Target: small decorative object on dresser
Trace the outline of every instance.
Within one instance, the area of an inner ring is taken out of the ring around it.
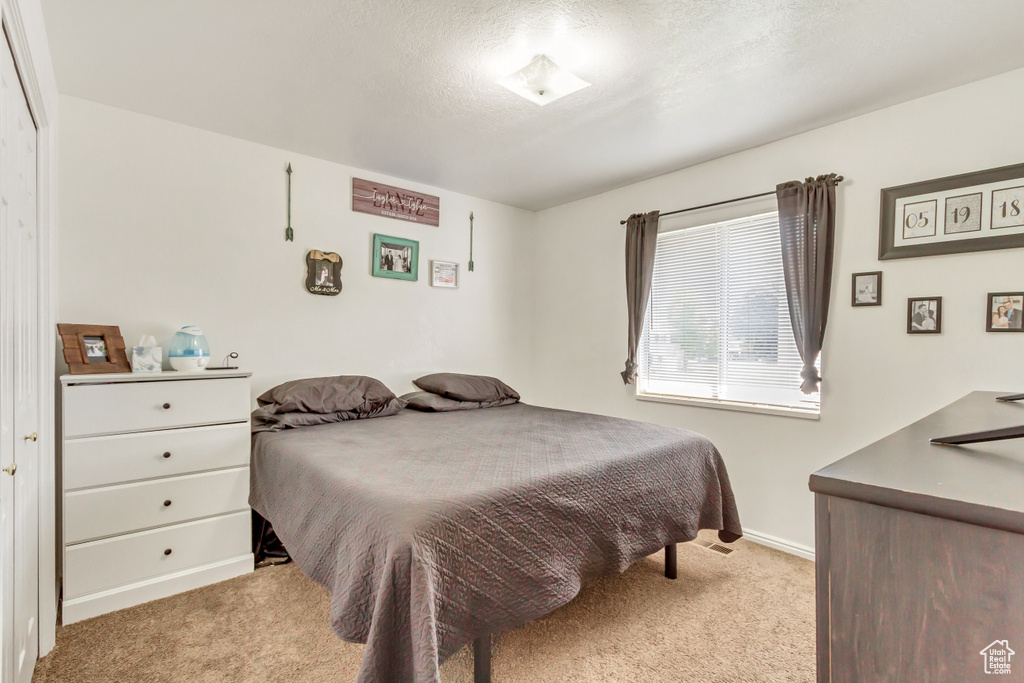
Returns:
[[[1024,292],[1003,292],[987,294],[986,331],[991,332],[1024,332],[1024,296]]]
[[[431,260],[431,269],[432,273],[431,286],[438,287],[457,288],[459,285],[459,264],[455,262],[451,262],[435,260]]]
[[[249,493],[250,392],[248,371],[215,374],[120,374],[98,377],[62,376],[62,443],[60,463],[63,489],[61,516],[63,544],[61,558],[63,585],[62,622],[66,624],[237,576],[252,571]]]
[[[313,294],[329,296],[335,296],[339,294],[342,288],[341,273],[343,262],[339,254],[332,252],[323,252],[319,250],[311,250],[306,254],[307,274],[305,284],[307,291]]]
[[[882,303],[882,271],[874,272],[854,273],[852,277],[852,306],[856,307],[867,306],[880,306]]]
[[[57,328],[63,347],[63,356],[69,367],[69,372],[74,375],[130,372],[131,368],[128,361],[123,338],[117,326],[86,325],[74,324],[58,324]]]
[[[150,335],[144,335],[139,341],[137,345],[132,348],[132,355],[131,364],[133,372],[160,372],[162,369],[162,347],[156,345],[156,341],[154,337]]]
[[[936,334],[941,333],[941,307],[942,297],[926,297],[924,298],[908,298],[908,307],[907,334]]]
[[[374,234],[372,264],[372,275],[378,277],[416,281],[418,277],[418,264],[419,242],[407,239],[387,236],[380,234]]]
[[[171,340],[168,356],[171,367],[176,371],[185,372],[203,371],[209,363],[210,357],[210,351],[207,339],[199,327],[188,325],[179,329]]]

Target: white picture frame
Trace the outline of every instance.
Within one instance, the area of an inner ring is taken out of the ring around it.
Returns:
[[[445,288],[458,288],[460,277],[460,263],[454,262],[435,260],[431,259],[431,286]]]

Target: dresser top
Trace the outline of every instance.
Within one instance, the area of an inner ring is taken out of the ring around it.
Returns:
[[[914,423],[814,473],[810,479],[811,491],[1017,532],[1024,533],[1024,438],[956,446],[942,446],[929,443],[931,438],[1024,425],[1024,402],[996,402],[995,397],[1015,392],[974,392]]]
[[[241,370],[208,370],[193,372],[166,371],[160,372],[105,373],[88,375],[61,375],[60,380],[63,386],[137,382],[168,381],[197,380],[250,377],[253,372]]]

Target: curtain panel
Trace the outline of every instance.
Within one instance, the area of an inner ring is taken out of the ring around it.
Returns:
[[[654,211],[644,214],[633,214],[627,219],[625,256],[626,270],[626,286],[628,321],[628,336],[627,357],[624,371],[620,373],[625,385],[634,384],[637,373],[637,352],[650,295],[658,233],[660,211]]]
[[[822,380],[815,366],[822,347],[829,309],[834,254],[837,175],[833,173],[807,179],[803,182],[794,181],[778,184],[776,192],[778,204],[782,254],[790,317],[797,347],[803,362],[801,391],[805,394],[816,393]]]

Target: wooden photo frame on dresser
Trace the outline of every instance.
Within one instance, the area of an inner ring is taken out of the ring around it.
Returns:
[[[77,324],[58,324],[57,329],[63,345],[63,356],[69,367],[70,374],[75,375],[132,372],[127,357],[125,343],[118,326],[87,325]]]

